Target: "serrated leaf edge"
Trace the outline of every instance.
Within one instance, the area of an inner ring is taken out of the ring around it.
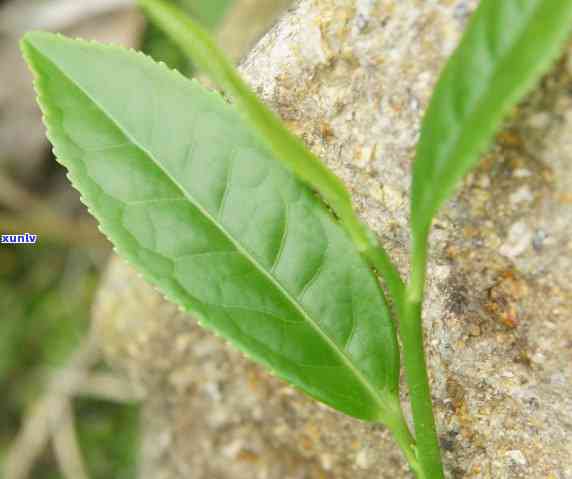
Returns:
[[[60,155],[55,141],[57,135],[51,125],[51,115],[49,103],[41,85],[42,80],[33,69],[33,63],[27,50],[29,48],[35,49],[33,45],[27,43],[27,38],[31,35],[47,35],[67,41],[72,40],[81,44],[103,50],[118,50],[134,54],[146,62],[151,62],[161,68],[168,74],[180,81],[192,82],[205,93],[229,109],[230,105],[219,92],[208,89],[195,79],[188,79],[179,72],[170,68],[163,62],[157,62],[141,52],[134,49],[112,44],[103,44],[96,41],[77,38],[72,39],[58,33],[33,32],[26,35],[21,43],[21,50],[34,75],[34,86],[42,112],[42,119],[47,131],[47,137],[53,146],[52,150],[59,163],[63,155]],[[149,283],[159,290],[166,299],[182,308],[187,313],[193,315],[200,326],[220,337],[227,343],[231,345],[251,360],[262,365],[274,376],[286,381],[286,378],[273,368],[264,358],[251,355],[248,350],[237,343],[232,342],[220,334],[198,310],[191,310],[190,303],[188,311],[181,300],[172,295],[162,291],[156,280],[129,259],[130,254],[125,250],[114,243],[107,232],[104,222],[97,217],[90,206],[90,202],[80,193],[80,200],[86,207],[89,213],[97,219],[99,231],[114,245],[114,250],[129,264]],[[292,302],[323,339],[327,341],[366,389],[370,391],[370,396],[378,406],[378,417],[371,420],[386,422],[386,415],[392,413],[395,408],[395,403],[399,401],[396,391],[392,391],[390,387],[379,391],[372,385],[364,374],[352,364],[352,359],[317,326],[306,311],[296,301]],[[305,394],[325,403],[323,399],[293,382],[285,381],[290,385],[301,391]],[[164,173],[186,197],[191,202],[184,190],[169,174]],[[66,168],[67,172],[66,176],[74,186],[79,183],[71,172]],[[151,158],[151,154],[141,147],[126,134],[129,139]],[[230,240],[240,251],[245,250],[230,236]],[[95,101],[76,84],[76,87],[97,105]],[[268,274],[263,268],[256,266],[267,278]],[[54,67],[61,71],[62,75],[67,76],[55,63]],[[124,134],[124,130],[120,126],[116,125]],[[275,278],[270,278],[271,282],[276,283]],[[41,56],[45,55],[38,51]],[[154,162],[157,167],[162,168]]]

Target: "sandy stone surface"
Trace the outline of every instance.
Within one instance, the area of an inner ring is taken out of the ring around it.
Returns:
[[[572,50],[570,46],[542,83],[512,114],[479,165],[440,214],[433,231],[425,315],[426,343],[439,430],[448,478],[511,478],[572,479],[572,118]],[[142,479],[316,479],[411,478],[385,428],[356,421],[309,400],[247,360],[220,339],[203,331],[145,284],[122,261],[113,260],[95,307],[95,324],[108,359],[146,391]],[[303,0],[264,37],[241,67],[251,85],[349,186],[361,216],[376,230],[403,273],[407,274],[408,230],[408,185],[420,121],[439,71],[456,44],[477,1]]]

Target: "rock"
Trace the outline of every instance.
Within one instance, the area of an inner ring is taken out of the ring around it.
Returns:
[[[424,319],[428,360],[438,425],[448,478],[572,478],[572,242],[569,235],[572,228],[572,75],[570,68],[571,48],[512,115],[479,166],[440,214],[432,234],[428,285]],[[412,477],[385,428],[348,418],[301,395],[244,358],[222,340],[203,331],[190,318],[167,303],[118,259],[112,261],[95,308],[95,324],[108,359],[146,390],[142,479],[211,478],[253,479],[318,478],[356,479]],[[420,121],[438,74],[457,42],[477,1],[445,0],[431,2],[344,0],[303,0],[260,41],[242,65],[242,73],[257,92],[348,185],[361,216],[375,229],[403,273],[407,274],[408,235],[406,198]],[[516,253],[502,249],[514,225],[523,224],[531,239]],[[511,201],[517,191],[528,191],[532,197],[516,205]],[[540,230],[543,234],[541,249],[531,245]]]

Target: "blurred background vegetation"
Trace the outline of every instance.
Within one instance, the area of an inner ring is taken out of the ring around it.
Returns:
[[[31,78],[20,57],[18,41],[23,33],[32,29],[59,31],[69,35],[119,43],[140,49],[191,77],[194,68],[182,52],[156,28],[146,22],[128,0],[0,0],[0,234],[29,232],[40,235],[38,245],[0,245],[0,479],[84,479],[135,478],[137,469],[138,413],[137,394],[102,364],[89,333],[90,307],[111,248],[88,215],[65,177],[65,171],[54,161],[34,99]],[[216,30],[231,13],[241,17],[234,0],[172,0],[209,28]],[[250,4],[259,1],[262,9],[282,7],[288,0],[251,0]],[[243,11],[244,28],[261,28]]]

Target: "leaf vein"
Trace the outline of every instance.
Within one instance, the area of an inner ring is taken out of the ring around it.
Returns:
[[[289,210],[288,206],[281,193],[281,191],[279,195],[281,202],[283,205],[284,216],[281,222],[283,230],[281,236],[280,243],[271,267],[271,271],[274,273],[276,268],[280,262],[285,246],[288,234],[288,224]]]

